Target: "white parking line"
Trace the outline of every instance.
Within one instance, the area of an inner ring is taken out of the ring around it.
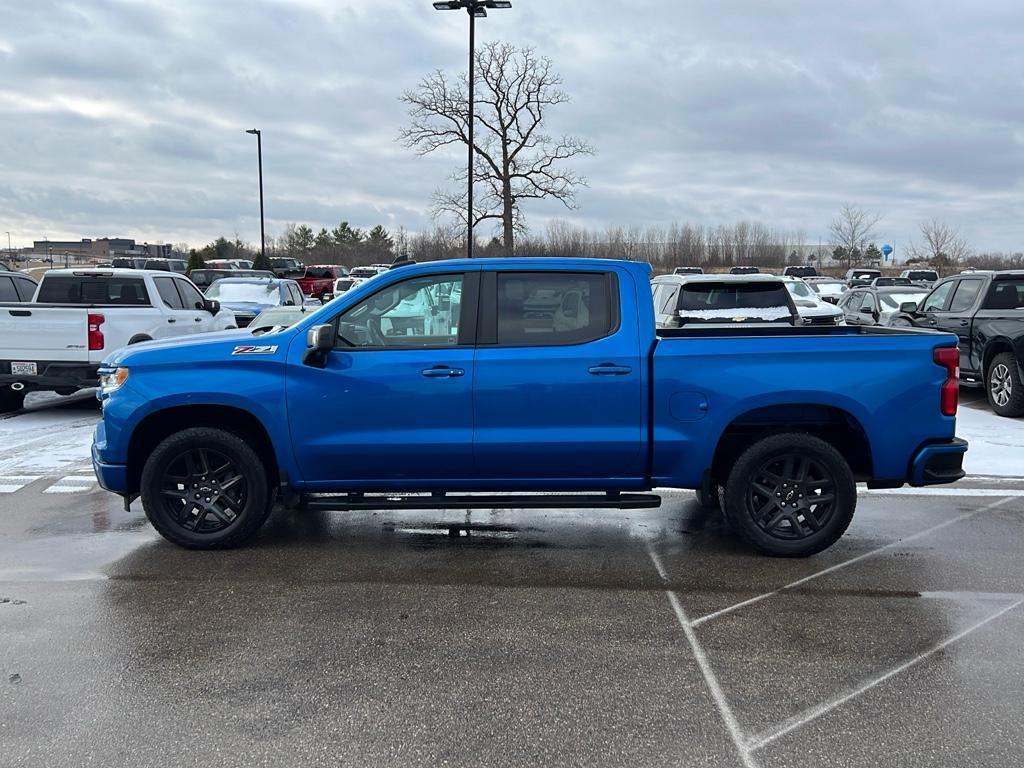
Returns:
[[[87,492],[97,485],[95,477],[89,476],[67,476],[59,479],[43,491],[43,493],[50,494],[59,494],[82,493]]]
[[[1024,603],[1024,600],[1018,600],[989,617],[973,625],[942,642],[936,646],[897,667],[834,699],[809,709],[789,719],[778,727],[753,739],[749,742],[749,750],[757,750],[773,742],[779,738],[813,721],[900,673],[932,656],[952,644],[962,639]]]
[[[0,476],[0,494],[8,494],[17,492],[26,486],[41,479],[43,476],[32,476],[18,475],[16,476]]]
[[[691,625],[695,627],[724,615],[765,600],[778,594],[844,568],[893,548],[924,537],[945,528],[1001,506],[1009,502],[1011,498],[1003,498],[971,512],[963,514],[914,534],[882,546],[804,577],[779,588],[743,601],[693,620]]]
[[[753,756],[736,718],[705,653],[696,636],[685,610],[672,590],[664,590],[679,623],[682,628],[714,701],[745,768],[759,768]],[[668,583],[668,577],[660,558],[649,544],[648,553],[662,581]]]
[[[919,488],[884,489],[858,489],[858,495],[915,496],[948,497],[1024,497],[1024,489],[971,488],[921,487]]]

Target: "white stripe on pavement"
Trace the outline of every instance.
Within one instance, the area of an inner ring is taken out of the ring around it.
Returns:
[[[7,494],[14,493],[26,486],[42,478],[42,476],[26,476],[20,475],[18,476],[0,476],[0,494]]]
[[[84,493],[96,486],[96,481],[94,477],[76,476],[67,476],[58,480],[42,492],[52,494]]]

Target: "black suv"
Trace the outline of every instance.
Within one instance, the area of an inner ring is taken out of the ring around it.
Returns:
[[[942,330],[959,336],[961,378],[966,383],[984,384],[990,405],[1001,416],[1024,416],[1024,286],[1024,270],[965,273],[946,278],[938,282],[919,305],[909,302],[901,306],[900,320],[918,327]]]

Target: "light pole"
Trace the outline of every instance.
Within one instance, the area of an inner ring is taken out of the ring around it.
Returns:
[[[11,244],[11,238],[9,231],[4,233],[7,235],[8,243],[8,250],[9,258],[13,264],[14,263],[13,254],[13,250]]]
[[[473,258],[474,246],[473,180],[474,160],[475,84],[475,19],[487,17],[487,9],[509,9],[513,6],[509,0],[440,0],[433,3],[435,9],[441,11],[456,11],[465,9],[469,17],[469,73],[468,148],[468,196],[467,219],[468,238],[467,253],[469,258]]]
[[[261,137],[261,131],[257,129],[250,129],[245,132],[257,136],[258,154],[259,178],[260,204],[261,236],[261,261],[265,261],[265,233],[264,210],[263,180],[262,175],[262,160]]]

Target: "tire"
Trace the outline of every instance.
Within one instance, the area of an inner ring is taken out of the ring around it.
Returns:
[[[0,391],[0,413],[11,413],[20,410],[23,406],[26,394],[26,391],[17,392],[8,388]]]
[[[1020,368],[1014,355],[1004,352],[995,356],[991,362],[986,377],[986,389],[990,406],[996,414],[1006,417],[1018,417],[1024,415],[1024,385],[1020,373]]]
[[[167,540],[187,549],[205,550],[237,547],[252,537],[269,517],[273,501],[265,466],[255,452],[237,434],[213,428],[190,428],[172,435],[159,444],[146,461],[141,478],[141,497],[147,517],[156,530]]]
[[[769,555],[783,557],[805,557],[818,553],[835,543],[847,529],[855,511],[857,498],[855,481],[848,463],[831,444],[805,433],[785,433],[763,439],[748,448],[735,463],[729,474],[724,493],[724,514],[731,528],[752,546]],[[822,501],[811,501],[819,496]]]

